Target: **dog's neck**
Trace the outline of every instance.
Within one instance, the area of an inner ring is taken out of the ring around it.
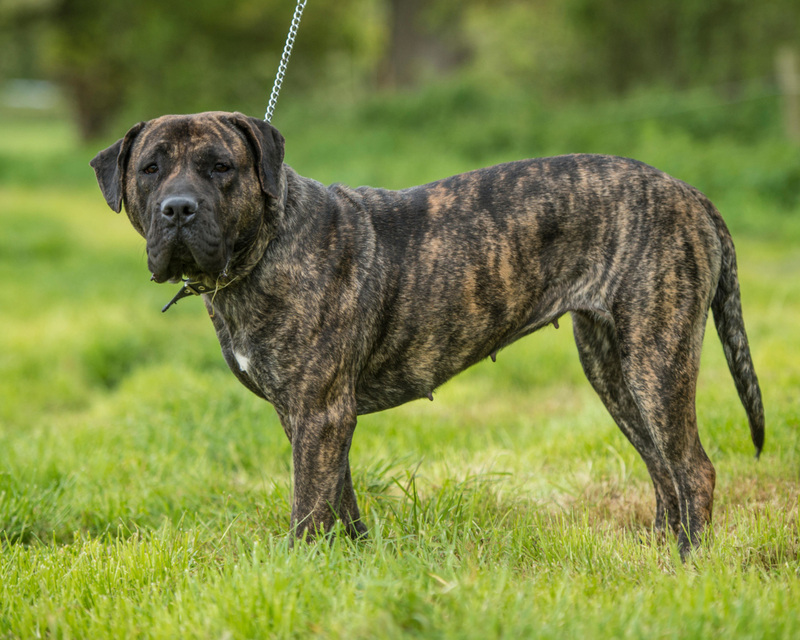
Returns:
[[[282,171],[279,183],[280,197],[273,203],[265,201],[265,210],[254,240],[243,249],[232,255],[227,266],[214,286],[216,286],[221,279],[223,283],[231,283],[236,279],[241,280],[248,276],[263,258],[269,245],[277,236],[277,230],[279,223],[285,212],[288,195],[288,183],[285,172]]]

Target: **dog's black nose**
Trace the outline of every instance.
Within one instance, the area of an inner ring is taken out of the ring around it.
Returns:
[[[171,222],[175,224],[182,224],[189,221],[197,211],[199,206],[197,201],[191,197],[179,196],[173,196],[165,199],[161,204],[161,214]]]

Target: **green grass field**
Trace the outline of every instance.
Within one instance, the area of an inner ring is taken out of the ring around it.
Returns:
[[[276,122],[287,137],[287,161],[302,174],[327,182],[402,187],[504,160],[574,151],[606,152],[637,157],[704,189],[728,220],[737,246],[744,312],[767,412],[767,442],[761,461],[755,461],[746,421],[712,324],[708,327],[698,392],[700,436],[718,472],[714,523],[704,544],[685,565],[679,561],[674,540],[658,540],[651,533],[655,497],[644,465],[609,417],[581,372],[567,316],[558,330],[548,327],[459,376],[426,400],[360,419],[351,455],[356,489],[372,537],[357,545],[339,536],[331,543],[289,547],[287,539],[291,490],[290,449],[273,409],[246,391],[227,370],[201,302],[189,298],[162,315],[175,286],[150,284],[143,240],[105,205],[86,163],[97,149],[81,147],[67,123],[12,114],[0,115],[0,505],[0,638],[303,638],[622,638],[800,638],[800,538],[798,530],[800,383],[800,151],[780,141],[776,104],[755,101],[732,107],[706,107],[703,96],[686,96],[669,111],[658,96],[603,109],[583,107],[552,111],[517,95],[490,101],[467,87],[452,87],[344,108],[286,102]]]

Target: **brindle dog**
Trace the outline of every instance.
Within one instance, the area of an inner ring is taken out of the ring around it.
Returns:
[[[246,387],[275,406],[293,451],[294,493],[291,521],[297,537],[330,530],[337,518],[354,538],[366,534],[354,494],[348,457],[357,417],[427,396],[454,375],[570,312],[581,363],[591,384],[648,467],[656,492],[655,528],[674,530],[684,553],[697,543],[712,514],[715,471],[699,440],[695,408],[696,383],[707,313],[710,307],[737,390],[748,415],[753,443],[759,453],[764,441],[763,405],[743,323],[733,241],[719,213],[705,196],[692,187],[638,161],[597,155],[576,155],[511,162],[399,191],[324,185],[300,176],[283,163],[285,139],[270,124],[236,113],[214,112],[188,116],[166,116],[138,124],[91,162],[108,205],[118,213],[123,203],[133,227],[147,240],[148,265],[156,282],[178,282],[183,275],[210,294],[203,296],[229,368]]]

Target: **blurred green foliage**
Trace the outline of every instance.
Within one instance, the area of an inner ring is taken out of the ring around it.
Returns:
[[[626,94],[644,87],[679,88],[710,86],[727,99],[740,99],[751,80],[771,85],[776,46],[800,44],[800,4],[795,0],[772,0],[756,3],[743,0],[531,0],[430,0],[311,0],[305,13],[286,86],[312,100],[358,101],[377,87],[440,81],[443,69],[482,83],[484,92],[503,91],[510,85],[544,101]],[[223,3],[204,0],[139,1],[111,0],[0,0],[0,76],[55,79],[66,89],[83,138],[96,137],[118,123],[146,119],[162,113],[219,109],[263,113],[294,6],[293,0],[234,0]]]
[[[5,55],[3,74],[13,77],[23,73],[56,80],[63,85],[71,99],[83,138],[97,137],[120,113],[140,120],[166,112],[189,112],[215,109],[230,110],[264,107],[294,8],[293,3],[279,0],[215,2],[204,0],[144,0],[134,3],[123,0],[5,0],[0,6],[0,31]],[[319,1],[303,20],[303,46],[296,51],[295,76],[316,76],[310,71],[341,50],[349,53],[349,66],[375,55],[376,34],[373,3],[356,0]]]
[[[594,84],[621,92],[637,85],[658,83],[670,86],[735,83],[772,74],[776,45],[800,42],[800,4],[794,0],[769,0],[754,2],[746,0],[649,0],[645,2],[626,0],[570,0],[570,13],[584,37],[583,46],[592,54],[586,61],[587,79],[594,78]],[[726,90],[736,93],[735,85]]]

